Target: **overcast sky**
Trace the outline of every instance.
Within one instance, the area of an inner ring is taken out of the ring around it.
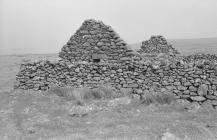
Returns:
[[[168,38],[198,38],[217,37],[217,0],[0,0],[0,54],[11,54],[34,53],[58,53],[62,47],[81,25],[84,20],[93,18],[98,20],[102,20],[106,25],[111,25],[116,32],[126,41],[130,44],[140,42],[149,39],[150,35],[160,34]]]

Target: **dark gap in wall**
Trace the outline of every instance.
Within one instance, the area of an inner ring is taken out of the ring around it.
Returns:
[[[93,59],[94,64],[95,63],[99,63],[100,61],[100,59]]]

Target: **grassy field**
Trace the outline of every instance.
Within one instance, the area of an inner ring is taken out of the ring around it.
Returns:
[[[40,59],[57,60],[57,54],[48,54],[46,55],[8,55],[0,56],[0,139],[5,140],[86,140],[92,139],[97,140],[105,139],[112,140],[217,140],[217,112],[207,107],[200,107],[196,105],[189,106],[189,103],[182,103],[174,102],[170,104],[159,105],[154,103],[149,105],[143,104],[137,99],[131,97],[125,96],[119,98],[93,99],[85,101],[83,105],[79,106],[75,100],[68,100],[64,97],[60,97],[54,92],[38,92],[17,90],[13,91],[13,84],[16,74],[19,70],[19,66],[21,62],[27,62],[31,60],[42,60]],[[210,42],[200,41],[193,42],[188,40],[176,40],[174,47],[182,49],[185,54],[190,53],[203,51],[216,52],[217,49],[215,41]],[[206,46],[205,50],[203,46]]]

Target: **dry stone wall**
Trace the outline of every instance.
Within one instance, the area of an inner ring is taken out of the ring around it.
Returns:
[[[155,67],[151,64],[140,61],[127,61],[120,63],[115,63],[111,64],[105,63],[78,63],[68,64],[61,62],[52,63],[48,61],[41,61],[39,62],[24,64],[21,67],[21,71],[17,75],[17,82],[15,87],[18,88],[28,90],[26,89],[39,90],[45,90],[49,89],[53,85],[59,86],[86,87],[94,88],[102,84],[109,84],[115,89],[119,91],[124,88],[133,89],[134,93],[138,94],[142,94],[142,91],[149,90],[154,87],[157,89],[171,90],[178,97],[182,99],[186,99],[197,102],[202,103],[207,101],[211,102],[215,106],[217,106],[217,65],[214,63],[209,63],[207,62],[199,65],[197,64],[192,65],[187,63],[183,64],[179,62],[164,66]]]
[[[192,63],[193,62],[194,63],[195,62],[207,60],[212,62],[216,62],[217,64],[217,56],[214,54],[208,54],[198,53],[200,54],[196,54],[185,56],[183,57],[183,61],[187,62],[188,63]]]

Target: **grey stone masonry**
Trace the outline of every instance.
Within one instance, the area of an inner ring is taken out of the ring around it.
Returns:
[[[111,85],[118,91],[124,88],[132,89],[134,91],[142,91],[149,90],[156,86],[160,89],[164,89],[172,91],[178,98],[182,98],[192,100],[201,103],[208,100],[217,100],[217,81],[216,83],[217,75],[217,64],[211,64],[206,63],[198,65],[193,65],[185,63],[184,66],[178,62],[174,63],[164,66],[153,67],[152,63],[147,63],[144,61],[127,60],[120,63],[97,63],[91,62],[67,63],[59,61],[60,62],[41,61],[32,63],[22,64],[20,70],[20,71],[17,75],[15,88],[23,89],[28,90],[47,90],[53,86],[65,87],[63,86],[80,87],[86,87],[95,88],[102,84],[106,85],[107,84]],[[199,66],[203,65],[203,67]],[[197,72],[200,71],[201,73]]]
[[[104,23],[94,20],[86,20],[77,31],[64,46],[59,54],[60,60],[56,62],[45,61],[41,61],[21,64],[20,70],[16,76],[16,82],[14,86],[15,89],[34,90],[41,90],[45,91],[54,86],[65,87],[63,86],[78,87],[84,87],[95,88],[103,84],[104,85],[109,84],[117,91],[123,91],[123,89],[129,89],[140,96],[146,91],[154,89],[164,91],[168,90],[173,92],[178,97],[176,98],[186,99],[193,102],[204,103],[211,103],[214,107],[217,106],[217,64],[215,60],[217,60],[215,55],[203,54],[202,57],[195,55],[180,57],[175,54],[180,54],[172,46],[167,43],[166,39],[161,36],[154,36],[148,41],[143,42],[143,45],[139,53],[134,51],[128,47],[127,43],[120,38],[117,33],[115,33],[111,27],[104,24]],[[146,56],[143,56],[144,53],[151,54]],[[172,57],[169,53],[174,54]]]
[[[166,39],[162,36],[160,35],[156,35],[158,36],[151,36],[151,38],[149,40],[145,41],[142,42],[142,44],[141,49],[137,52],[142,53],[167,53],[176,54],[180,54],[176,49],[172,47],[172,45],[168,43]]]
[[[59,57],[63,59],[65,61],[73,62],[84,61],[90,62],[97,61],[116,61],[126,57],[133,57],[138,52],[135,52],[131,49],[129,47],[125,41],[119,37],[119,35],[109,26],[104,24],[103,22],[91,19],[89,20],[85,20],[82,25],[64,46],[59,54]]]

